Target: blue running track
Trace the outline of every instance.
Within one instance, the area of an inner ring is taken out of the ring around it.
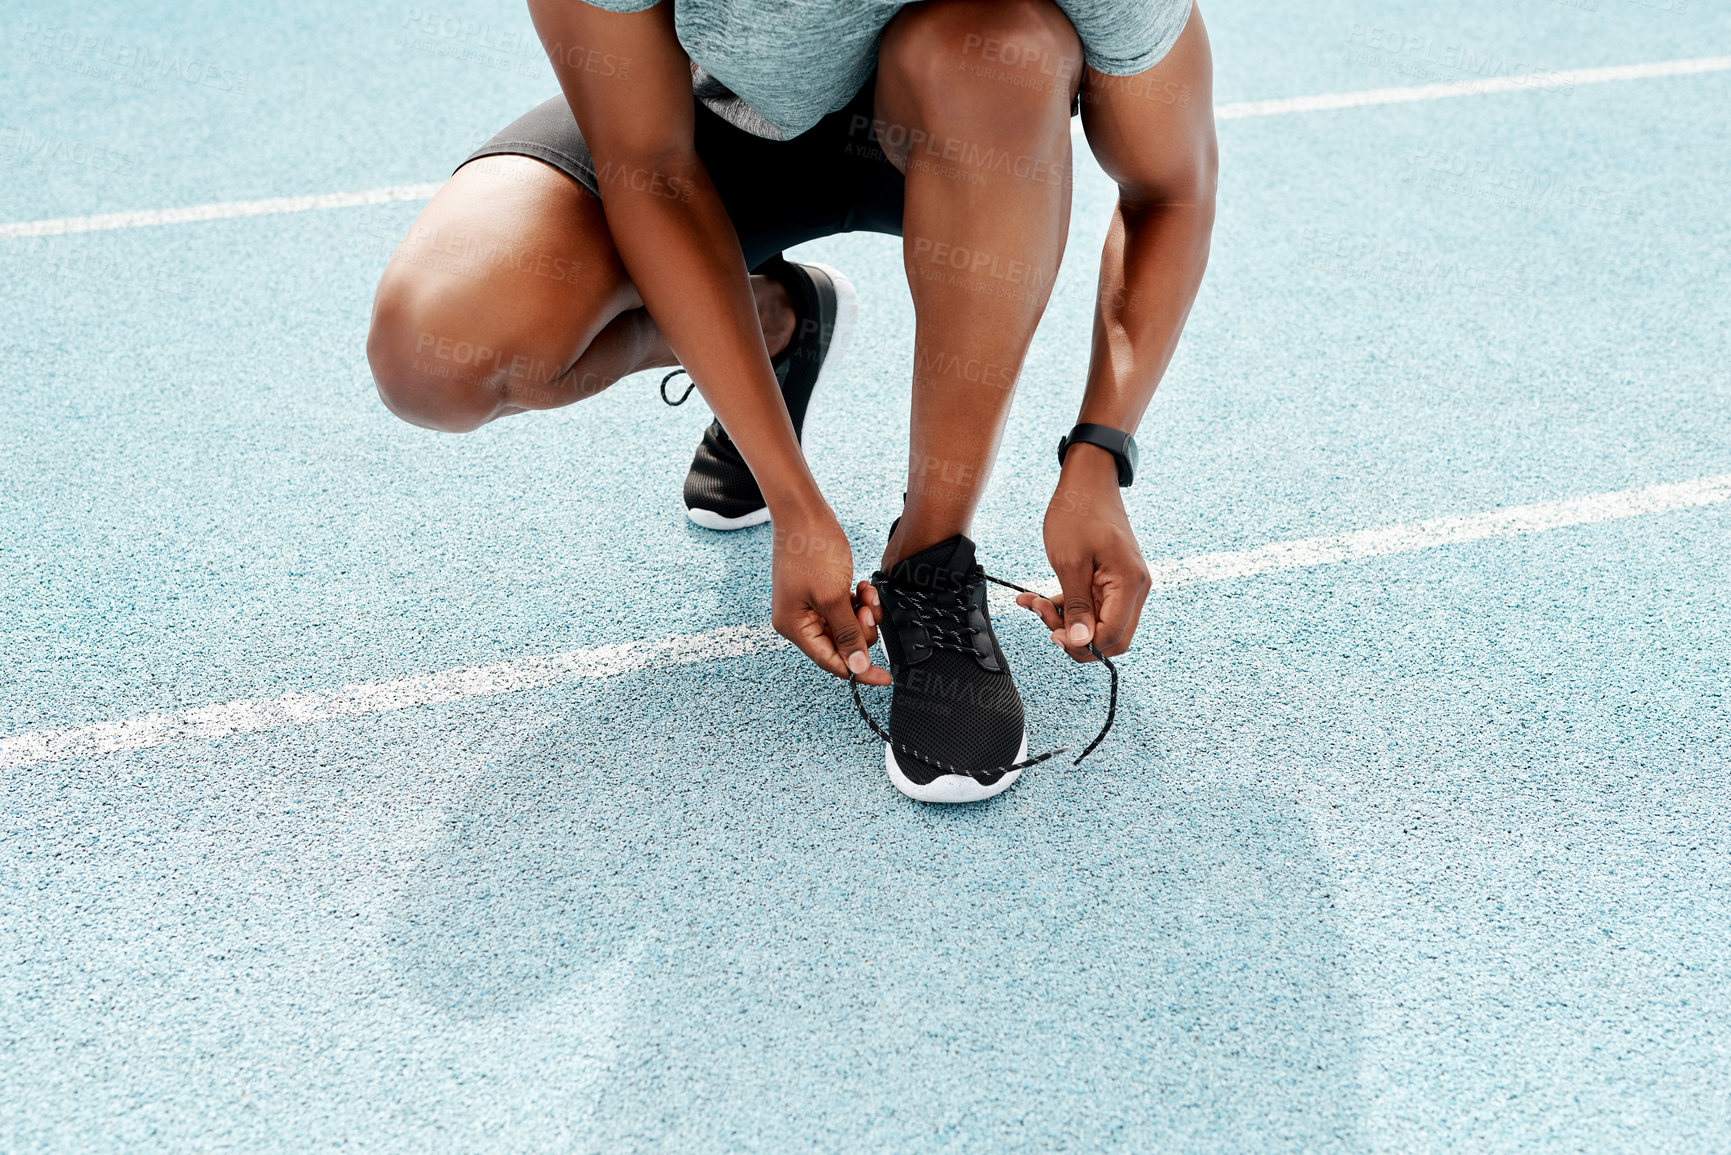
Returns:
[[[684,520],[678,487],[707,413],[663,408],[646,374],[584,404],[451,438],[398,423],[375,400],[362,350],[372,288],[419,200],[236,216],[235,203],[424,185],[554,86],[519,3],[281,5],[12,1],[0,21],[0,223],[0,284],[0,1150],[777,1151],[1723,1151],[1731,1148],[1731,322],[1731,65],[1570,80],[1580,70],[1731,55],[1731,11],[1694,0],[1227,4],[1209,10],[1221,105],[1539,74],[1512,90],[1312,111],[1245,108],[1220,123],[1223,183],[1213,262],[1177,359],[1147,419],[1132,515],[1163,582],[1144,614],[1117,730],[1085,766],[1043,765],[993,804],[934,810],[897,796],[843,689],[767,636],[768,531],[714,536]],[[809,432],[814,467],[868,571],[898,503],[913,320],[895,240],[854,235],[806,247],[859,284],[862,333]],[[1037,530],[1082,382],[1097,255],[1113,190],[1082,149],[1069,257],[1034,347],[977,536],[990,570],[1022,581],[1049,578]],[[1087,736],[1105,705],[1101,678],[1066,666],[1031,621],[1010,612],[1000,632],[1028,696],[1032,745]],[[199,222],[73,221],[202,205],[231,206]],[[1282,545],[1367,531],[1377,548]],[[1484,534],[1423,525],[1480,516]]]

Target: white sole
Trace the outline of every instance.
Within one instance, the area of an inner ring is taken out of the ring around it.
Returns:
[[[836,313],[829,347],[808,400],[808,421],[810,403],[822,392],[854,336],[858,320],[858,294],[851,282],[840,270],[820,262],[798,262],[806,267],[819,270],[829,277],[836,292]],[[700,527],[717,531],[732,531],[751,527],[771,520],[769,510],[765,507],[736,518],[727,518],[708,510],[685,507],[689,519]],[[804,450],[804,428],[800,433],[800,449]]]
[[[823,390],[852,341],[858,323],[858,294],[850,280],[838,269],[820,262],[804,262],[807,266],[821,271],[830,278],[836,291],[836,316],[829,349],[812,390],[811,399],[815,399]],[[802,450],[804,431],[802,427],[801,434]],[[809,401],[807,413],[809,420]]]
[[[770,512],[766,506],[738,517],[728,518],[707,509],[686,507],[686,514],[692,522],[703,528],[718,531],[733,531],[761,524],[770,520]]]
[[[953,804],[977,802],[992,798],[1008,789],[1023,774],[1020,769],[1009,772],[992,785],[987,786],[967,775],[943,775],[924,785],[916,785],[903,773],[890,746],[885,744],[885,763],[887,773],[897,790],[909,798],[926,803]],[[1012,761],[1019,762],[1027,757],[1027,738],[1024,730],[1017,755]]]

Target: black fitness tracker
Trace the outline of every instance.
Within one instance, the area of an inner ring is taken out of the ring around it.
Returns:
[[[1129,487],[1132,483],[1137,463],[1137,449],[1133,436],[1125,431],[1094,423],[1078,423],[1058,444],[1058,459],[1061,467],[1067,451],[1072,444],[1085,443],[1107,450],[1116,460],[1119,487]]]

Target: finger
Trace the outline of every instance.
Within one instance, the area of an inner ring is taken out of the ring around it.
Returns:
[[[1019,594],[1016,600],[1018,605],[1035,613],[1049,630],[1056,631],[1062,628],[1063,620],[1056,607],[1050,599],[1034,594]]]
[[[1145,600],[1137,599],[1130,620],[1114,654],[1109,656],[1114,656],[1128,651],[1134,638],[1145,603]]]
[[[864,634],[867,647],[876,644],[878,637],[877,627],[871,616],[871,611],[866,607],[861,607],[855,610],[855,614]]]
[[[1121,653],[1129,649],[1139,625],[1140,618],[1145,608],[1151,584],[1144,579],[1140,589],[1132,599],[1133,607],[1125,632],[1119,643]]]
[[[1061,642],[1072,657],[1080,661],[1088,659],[1087,646],[1094,636],[1097,627],[1093,586],[1094,572],[1092,560],[1077,564],[1067,564],[1057,573],[1062,590],[1062,605],[1063,625],[1060,630]]]
[[[808,609],[803,609],[795,623],[775,623],[776,630],[823,670],[844,679],[849,675],[846,662],[835,646],[817,615]]]
[[[882,622],[883,614],[881,598],[875,587],[869,581],[863,580],[858,583],[854,600],[857,606],[869,609],[871,622],[874,627]],[[876,637],[874,628],[869,640],[875,643]]]
[[[864,630],[856,617],[849,600],[844,597],[839,597],[824,606],[823,613],[829,628],[829,634],[844,663],[845,668],[863,683],[875,685],[890,685],[890,678],[887,672],[875,667],[871,661]]]
[[[1089,663],[1095,660],[1090,650],[1085,646],[1079,648],[1069,644],[1062,630],[1054,630],[1051,635],[1051,639],[1054,644],[1065,651],[1066,655],[1080,663]]]
[[[1127,652],[1147,594],[1146,579],[1128,582],[1113,580],[1105,582],[1100,601],[1099,627],[1095,645],[1105,656],[1115,656]]]
[[[1118,581],[1105,581],[1100,588],[1098,620],[1094,644],[1101,652],[1110,656],[1122,652],[1122,643],[1128,623],[1131,606],[1127,593]]]

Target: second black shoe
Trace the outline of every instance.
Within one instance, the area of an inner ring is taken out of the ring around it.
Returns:
[[[887,575],[880,570],[872,580],[882,600],[884,615],[880,631],[894,685],[885,751],[886,770],[898,791],[924,802],[959,803],[988,799],[1008,789],[1023,771],[1009,768],[1027,757],[1023,704],[994,635],[987,605],[986,575],[975,561],[975,543],[958,534],[896,563]]]
[[[857,294],[845,275],[825,264],[793,264],[777,256],[757,269],[782,284],[790,295],[797,320],[794,334],[786,348],[772,360],[796,435],[803,441],[803,424],[813,395],[829,379],[851,340],[857,321]],[[768,521],[770,514],[760,490],[740,452],[719,421],[712,421],[704,434],[684,483],[683,496],[688,515],[694,523],[713,530],[736,530]]]

